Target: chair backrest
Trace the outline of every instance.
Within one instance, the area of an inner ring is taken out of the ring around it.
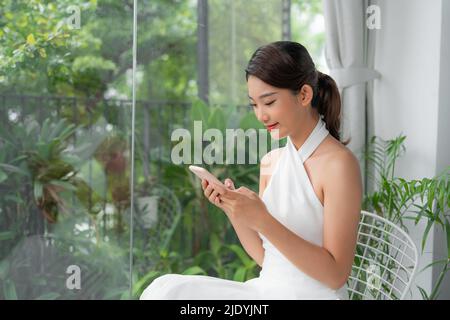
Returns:
[[[182,217],[182,207],[180,202],[174,191],[162,184],[158,183],[154,183],[139,196],[135,197],[136,203],[136,213],[134,217],[135,225],[134,237],[137,238],[141,237],[143,242],[142,250],[146,252],[145,258],[140,261],[146,268],[156,265],[160,258],[160,250],[167,250],[177,227]]]
[[[409,290],[417,269],[418,261],[418,251],[411,237],[402,229],[387,219],[366,211],[362,211],[360,220],[355,258],[351,274],[347,283],[349,298],[352,300],[391,300],[404,299]]]

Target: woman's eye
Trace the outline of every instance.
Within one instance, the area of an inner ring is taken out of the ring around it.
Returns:
[[[255,108],[256,106],[256,104],[249,103],[251,104],[247,105],[250,107],[248,108]],[[276,100],[274,100],[270,102],[265,104],[267,106],[269,106],[273,104]]]

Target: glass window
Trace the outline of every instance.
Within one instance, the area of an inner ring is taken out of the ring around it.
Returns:
[[[188,164],[202,165],[221,179],[234,176],[235,183],[257,190],[261,149],[251,149],[250,137],[246,146],[226,146],[226,130],[263,128],[246,106],[248,102],[244,69],[256,47],[281,39],[299,41],[309,49],[320,69],[326,71],[323,52],[324,32],[321,1],[245,0],[134,1],[110,0],[3,0],[0,9],[0,212],[0,299],[136,299],[152,280],[165,273],[203,274],[241,281],[257,276],[259,268],[245,253],[225,215],[204,198],[199,182],[188,169]],[[177,131],[189,135],[184,164],[174,160],[174,151],[180,142]],[[224,141],[204,138],[207,129],[218,130]],[[238,152],[243,155],[243,164],[239,164]],[[136,52],[132,48],[135,35]]]

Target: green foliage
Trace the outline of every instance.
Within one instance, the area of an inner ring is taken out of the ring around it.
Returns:
[[[401,226],[407,231],[405,220],[413,220],[416,226],[421,220],[427,224],[422,236],[421,249],[423,254],[430,230],[435,226],[440,227],[446,236],[447,254],[447,259],[437,260],[425,267],[422,271],[432,266],[442,265],[442,269],[432,292],[426,293],[423,288],[418,288],[425,299],[436,299],[443,279],[449,268],[450,260],[450,166],[441,173],[432,178],[414,179],[409,181],[395,176],[395,168],[397,160],[405,151],[404,143],[406,136],[400,136],[394,139],[385,141],[377,137],[372,138],[365,154],[369,164],[373,166],[375,173],[369,176],[375,182],[376,188],[374,192],[365,195],[363,206],[365,210],[374,212]]]
[[[41,94],[47,93],[59,95],[87,97],[102,97],[108,88],[114,88],[118,95],[132,96],[126,73],[131,68],[132,54],[132,5],[127,2],[104,0],[100,1],[90,0],[60,0],[56,1],[34,0],[4,0],[0,9],[0,82],[3,92],[35,92]],[[195,9],[190,2],[139,1],[138,62],[142,71],[142,82],[138,83],[137,93],[138,99],[171,99],[175,98],[183,99],[197,94],[192,85],[195,81],[195,30],[196,22]],[[77,8],[80,14],[80,28],[74,28],[70,19],[74,13]],[[154,79],[166,79],[163,81],[154,81]]]
[[[122,249],[112,244],[100,243],[95,244],[81,237],[74,237],[65,231],[63,235],[56,231],[51,238],[36,236],[23,237],[11,251],[9,257],[0,261],[0,299],[44,299],[48,300],[59,299],[95,299],[128,298],[129,293],[127,283],[129,282],[128,275],[129,267],[127,262],[128,260]],[[68,290],[65,285],[67,277],[66,268],[71,265],[76,265],[82,270],[80,290]],[[51,247],[46,243],[51,240]]]
[[[70,16],[70,6],[81,8],[87,12],[95,10],[96,1],[68,0],[62,0],[55,2],[36,0],[31,1],[19,0],[3,0],[0,9],[0,24],[2,28],[0,32],[0,72],[3,76],[0,81],[5,87],[16,85],[35,85],[30,83],[24,83],[23,79],[32,79],[36,82],[42,82],[42,77],[50,77],[55,80],[60,79],[70,82],[70,52],[79,45],[77,31],[72,28],[67,20]],[[38,87],[35,89],[43,89]]]
[[[0,129],[0,169],[3,175],[0,185],[2,196],[0,200],[0,298],[75,299],[82,297],[95,299],[107,297],[114,293],[123,297],[128,297],[128,262],[127,249],[123,250],[123,241],[118,233],[112,231],[118,226],[125,229],[119,218],[121,213],[117,211],[118,205],[114,201],[114,184],[110,182],[108,192],[93,189],[92,179],[101,176],[110,178],[113,173],[109,169],[117,170],[120,166],[107,157],[112,151],[128,151],[126,144],[119,148],[121,140],[116,140],[116,144],[106,143],[114,140],[114,136],[107,139],[103,136],[98,137],[89,129],[69,123],[66,119],[46,118],[41,124],[32,116],[28,115],[15,123],[2,118]],[[66,289],[64,285],[67,276],[64,269],[72,263],[77,264],[99,283],[90,283],[80,292],[76,293]],[[103,161],[95,166],[89,166],[96,149]],[[113,216],[109,218],[105,216],[106,201],[113,204]],[[32,247],[37,244],[41,246],[33,251]],[[33,264],[41,267],[34,271]],[[44,268],[46,272],[37,271]],[[30,249],[34,254],[27,253]]]
[[[277,0],[232,1],[210,0],[208,4],[209,34],[209,58],[210,80],[210,88],[209,101],[213,104],[227,104],[244,105],[247,101],[247,90],[244,71],[253,52],[260,46],[275,41],[280,40],[281,36],[282,19],[281,2]]]
[[[12,161],[16,164],[25,163],[26,171],[26,175],[30,178],[31,188],[33,189],[34,201],[39,209],[49,222],[56,222],[59,210],[67,210],[66,200],[64,200],[64,191],[76,191],[80,189],[76,187],[86,186],[81,180],[75,178],[76,171],[75,167],[79,160],[77,156],[67,150],[69,140],[75,132],[76,128],[74,124],[69,124],[63,119],[52,125],[48,117],[41,127],[34,121],[28,121],[26,129],[23,136],[19,135],[14,137],[15,140],[21,140],[26,143],[25,148],[20,151],[19,157]],[[16,168],[15,172],[20,172],[19,167],[15,167],[10,164],[0,164],[5,168]],[[14,142],[12,141],[6,141],[11,146]],[[19,134],[19,129],[15,131]]]
[[[322,57],[325,44],[325,40],[323,10],[323,0],[310,0],[306,1],[300,0],[292,0],[291,3],[292,39],[305,45],[313,59],[318,69],[323,71],[326,65],[323,65]],[[323,29],[319,28],[321,22]]]

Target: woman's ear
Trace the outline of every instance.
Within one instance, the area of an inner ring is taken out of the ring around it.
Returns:
[[[298,97],[298,100],[302,106],[306,107],[307,106],[311,103],[313,96],[313,90],[311,86],[307,84],[306,84],[301,87],[297,97]]]

